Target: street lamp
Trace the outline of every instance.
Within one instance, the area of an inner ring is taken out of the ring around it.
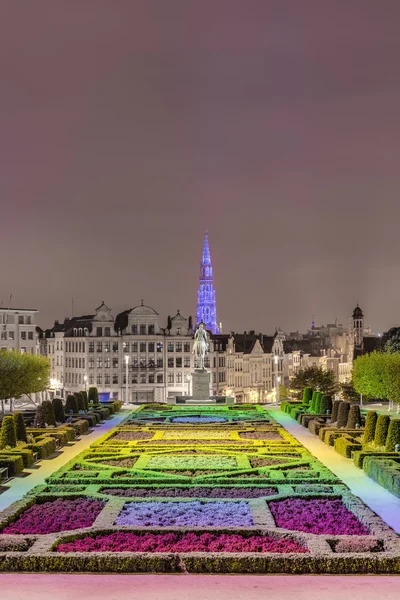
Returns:
[[[280,378],[278,375],[278,363],[279,359],[278,355],[274,355],[275,369],[275,383],[276,399],[276,403],[279,404],[280,400],[280,387],[279,389],[280,382]]]
[[[190,374],[187,374],[186,376],[187,384],[188,388],[187,395],[190,396]]]
[[[87,375],[84,375],[85,391],[87,394]]]
[[[126,405],[128,402],[128,377],[129,359],[129,354],[125,355],[126,375],[125,373],[126,383],[126,393],[125,391],[126,399]]]

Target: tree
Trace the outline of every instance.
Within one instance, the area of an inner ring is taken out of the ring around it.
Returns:
[[[11,448],[16,447],[17,443],[16,433],[15,428],[14,420],[12,416],[4,416],[2,422],[1,426],[0,439],[0,445],[2,448],[11,447]]]
[[[388,399],[400,404],[400,353],[386,352],[375,352],[358,357],[354,363],[353,374],[354,387],[357,392],[367,396],[384,400]]]
[[[286,386],[282,384],[279,386],[280,390],[280,398],[283,400],[288,398],[288,391]]]
[[[0,399],[20,398],[21,396],[39,392],[46,390],[49,386],[50,368],[50,363],[47,358],[25,353],[23,354],[13,351],[11,352],[0,352]]]
[[[400,352],[400,327],[393,327],[387,332],[382,336],[380,343],[379,349],[384,352]]]
[[[358,402],[360,399],[360,393],[357,392],[354,388],[353,380],[351,379],[347,381],[339,384],[341,395],[344,399],[345,400],[351,402]]]
[[[310,387],[329,395],[333,395],[338,389],[338,385],[335,379],[333,372],[324,370],[321,368],[312,366],[301,370],[294,376],[290,383],[292,389],[302,393],[305,387]]]
[[[88,399],[89,403],[94,405],[98,405],[99,401],[98,391],[97,387],[89,387],[88,395]]]
[[[17,441],[27,442],[27,436],[25,424],[24,419],[22,413],[18,412],[17,412],[13,414],[13,418],[15,427],[16,437]]]

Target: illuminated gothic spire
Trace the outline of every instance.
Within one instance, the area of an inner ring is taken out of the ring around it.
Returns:
[[[196,317],[197,324],[203,322],[206,328],[214,333],[219,333],[216,314],[216,295],[213,282],[213,275],[211,258],[208,239],[208,233],[206,230],[205,234],[203,252],[200,271],[197,308]]]

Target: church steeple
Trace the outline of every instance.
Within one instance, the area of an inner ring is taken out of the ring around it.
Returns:
[[[201,321],[205,324],[206,329],[210,330],[214,333],[220,333],[217,325],[216,306],[216,296],[213,281],[213,275],[212,264],[209,246],[208,235],[208,230],[205,234],[202,258],[200,266],[200,271],[196,320],[198,325]]]

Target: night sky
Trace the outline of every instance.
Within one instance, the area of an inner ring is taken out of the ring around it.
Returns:
[[[347,320],[358,300],[373,331],[382,331],[400,322],[400,75],[400,4],[398,0],[156,0],[0,0],[0,240],[1,274],[0,299],[7,305],[10,292],[15,306],[39,308],[42,327],[71,314],[71,297],[75,302],[75,314],[88,314],[104,300],[116,313],[139,304],[142,298],[165,318],[179,308],[184,315],[195,314],[198,278],[204,231],[208,228],[217,292],[217,312],[225,331],[261,330],[272,334],[276,325],[287,331],[308,328],[314,313],[316,323]]]

